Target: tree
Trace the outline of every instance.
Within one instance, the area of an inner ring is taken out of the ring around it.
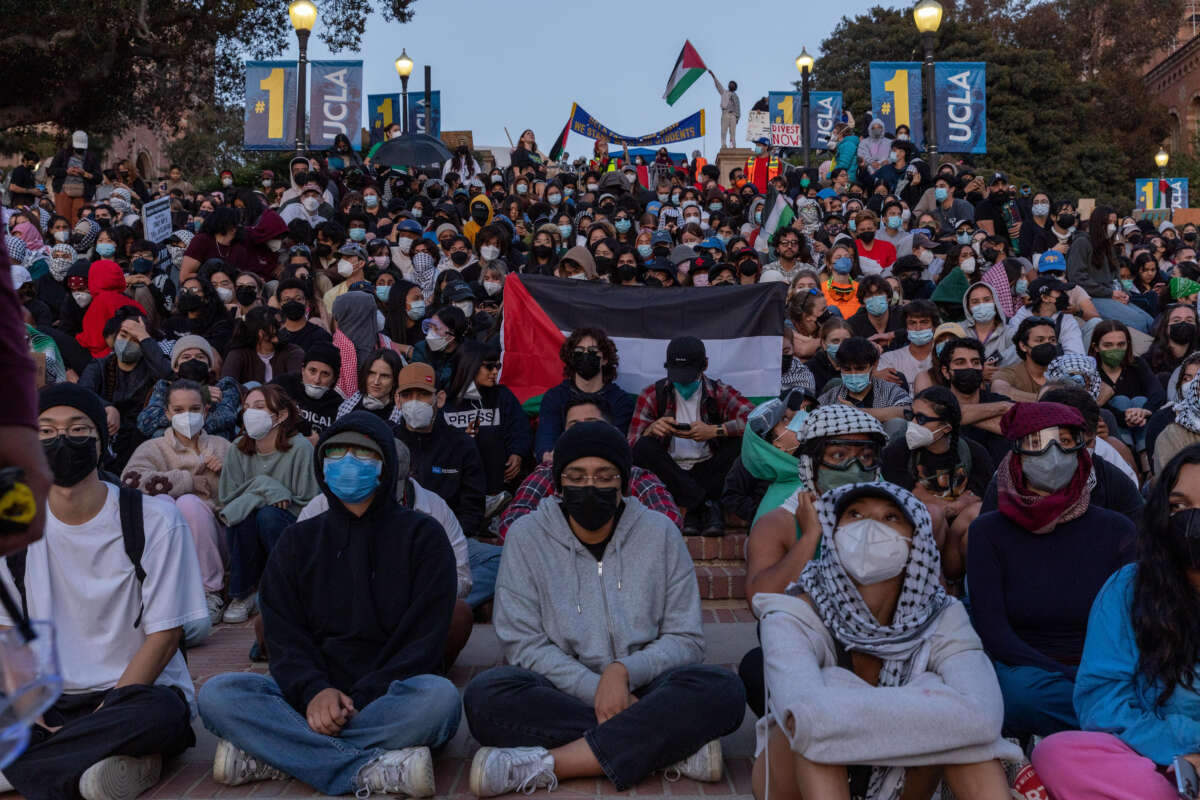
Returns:
[[[243,58],[270,58],[281,54],[294,40],[285,0],[67,0],[0,0],[0,19],[4,19],[4,31],[0,32],[0,73],[9,77],[5,92],[0,93],[0,135],[48,123],[66,132],[79,127],[93,134],[116,134],[133,125],[146,124],[165,133],[174,133],[188,114],[221,101],[231,103],[242,94]],[[318,37],[334,51],[356,49],[369,15],[378,11],[386,20],[405,22],[411,18],[413,0],[322,0]]]

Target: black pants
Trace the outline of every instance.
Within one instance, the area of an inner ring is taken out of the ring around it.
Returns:
[[[512,666],[495,667],[477,676],[466,687],[463,703],[471,733],[482,745],[500,747],[539,746],[551,749],[584,738],[606,774],[620,792],[631,788],[656,769],[667,767],[689,756],[710,741],[735,731],[741,725],[746,703],[740,681],[728,670],[710,665],[692,665],[667,671],[635,693],[640,700],[603,724],[598,724],[593,705],[557,689],[550,681],[535,672]]]
[[[726,477],[741,450],[741,437],[712,439],[709,443],[712,447],[713,455],[690,470],[680,467],[671,457],[668,445],[658,438],[651,436],[641,436],[632,449],[633,463],[637,466],[652,472],[662,481],[679,507],[688,510],[695,510],[703,506],[706,500],[719,500]]]
[[[759,646],[747,652],[739,664],[738,673],[745,689],[748,705],[758,718],[764,717],[765,709],[764,657],[762,648]]]
[[[48,726],[63,726],[54,732],[37,725],[32,729],[29,748],[4,771],[5,778],[28,800],[75,800],[79,799],[78,783],[82,773],[97,762],[114,755],[139,757],[156,754],[166,757],[177,755],[195,744],[188,705],[179,689],[159,686],[129,685],[103,693],[63,696],[43,717]]]

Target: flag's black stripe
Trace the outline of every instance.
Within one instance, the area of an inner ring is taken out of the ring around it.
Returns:
[[[629,287],[543,276],[521,275],[520,279],[534,299],[562,331],[588,326],[601,327],[611,336],[668,340],[676,336],[689,335],[704,339],[726,339],[757,336],[777,336],[782,335],[785,311],[786,284],[778,283],[713,287],[675,288]]]

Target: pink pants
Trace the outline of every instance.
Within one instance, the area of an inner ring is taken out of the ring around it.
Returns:
[[[1031,760],[1038,775],[1055,800],[1179,800],[1173,780],[1161,774],[1151,760],[1140,755],[1114,735],[1096,732],[1068,731],[1054,734],[1044,739],[1033,752]]]
[[[223,589],[227,548],[225,541],[225,530],[205,501],[192,494],[186,494],[173,499],[190,529],[195,545],[205,592],[219,592]]]

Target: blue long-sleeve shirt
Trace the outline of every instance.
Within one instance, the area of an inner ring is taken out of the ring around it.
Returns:
[[[1090,614],[1086,641],[1076,680],[1074,703],[1083,730],[1111,733],[1142,755],[1161,765],[1169,765],[1176,755],[1196,752],[1200,747],[1200,693],[1177,686],[1161,709],[1155,706],[1161,686],[1148,686],[1138,671],[1140,653],[1133,630],[1131,613],[1136,565],[1131,564],[1121,569],[1108,580],[1097,597]]]
[[[1011,666],[1032,666],[1074,678],[1081,656],[1092,602],[1109,576],[1131,560],[1135,528],[1126,516],[1091,505],[1083,515],[1044,534],[1035,534],[1018,526],[998,510],[980,515],[969,528],[967,564],[968,584],[972,620],[990,658]]]
[[[537,429],[534,440],[534,459],[540,461],[545,452],[553,450],[555,442],[564,430],[565,422],[565,407],[573,392],[579,392],[574,388],[573,380],[568,379],[544,393],[540,409]],[[615,383],[604,383],[598,394],[609,404],[613,424],[626,435],[635,410],[635,398]]]

